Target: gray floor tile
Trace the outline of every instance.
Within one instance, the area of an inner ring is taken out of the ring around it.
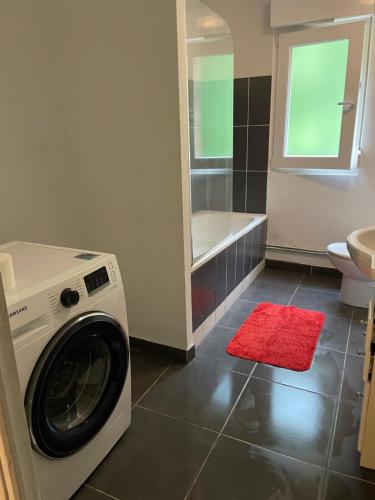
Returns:
[[[301,283],[299,287],[303,288],[327,291],[339,292],[340,290],[342,278],[333,276],[325,276],[310,274],[305,274]]]
[[[293,298],[292,303],[298,307],[323,312],[329,316],[347,319],[351,319],[353,308],[339,301],[339,295],[333,292],[312,290],[299,288]]]
[[[321,466],[325,466],[328,458],[329,444],[331,434],[336,403],[335,399],[270,382],[251,378],[224,430],[224,434],[235,437],[256,445]]]
[[[133,412],[132,424],[124,436],[100,466],[89,479],[89,484],[122,500],[149,500],[182,499],[188,490],[216,437],[214,433],[151,412],[137,407]]]
[[[354,307],[354,310],[353,319],[357,321],[364,320],[368,321],[367,320],[368,314],[368,310],[369,309],[365,308]]]
[[[364,351],[365,337],[364,333],[366,330],[366,326],[357,321],[353,321],[351,325],[349,341],[348,348],[348,354],[359,355]]]
[[[111,497],[106,494],[99,491],[87,485],[83,485],[78,491],[71,499],[72,500],[107,500],[116,499],[116,497]]]
[[[146,391],[163,371],[172,363],[167,359],[157,354],[141,350],[131,349],[131,371],[132,401],[136,402]]]
[[[329,472],[327,480],[327,487],[324,500],[373,500],[375,497],[375,484],[372,484],[337,474]]]
[[[255,365],[254,362],[232,356],[226,353],[226,349],[229,343],[236,333],[235,331],[221,326],[216,326],[198,347],[196,350],[196,360],[208,365],[228,370],[249,374]]]
[[[344,378],[342,391],[341,396],[342,399],[348,400],[356,402],[359,398],[358,393],[363,394],[364,384],[362,378],[362,373],[364,362],[364,357],[360,356],[354,356],[348,354],[346,360],[344,371]]]
[[[223,317],[219,322],[219,325],[230,327],[228,328],[238,329],[247,318],[256,306],[258,304],[237,300],[229,310]]]
[[[350,325],[350,321],[344,319],[327,317],[324,324],[323,330],[320,335],[318,346],[319,347],[331,350],[334,350],[345,353],[346,351]]]
[[[221,436],[190,495],[188,500],[269,500],[316,500],[322,478],[322,472],[319,468],[243,443]]]
[[[375,483],[375,471],[360,467],[360,455],[357,449],[361,410],[361,404],[343,401],[340,401],[339,405],[338,414],[331,459],[329,467],[333,471],[349,475],[358,478],[370,481]]]
[[[303,273],[288,271],[272,269],[264,269],[259,275],[254,282],[263,282],[273,284],[290,285],[296,287],[300,282],[303,276]]]
[[[311,391],[336,397],[338,396],[344,364],[345,355],[342,353],[316,348],[315,355],[310,370],[302,372],[298,372],[258,363],[255,369],[253,376]]]
[[[270,302],[278,304],[287,304],[293,295],[295,290],[294,286],[285,285],[281,285],[277,283],[270,283],[260,282],[254,281],[242,294],[239,300],[244,300],[255,303],[266,302]]]
[[[235,402],[247,379],[245,375],[229,372],[194,361],[188,365],[171,367],[152,388],[142,401],[142,406],[153,409],[214,430],[220,430]]]
[[[112,498],[107,495],[85,484],[78,490],[76,494],[71,497],[71,500],[109,500]]]

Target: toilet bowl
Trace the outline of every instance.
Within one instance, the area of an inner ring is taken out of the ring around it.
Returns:
[[[343,276],[340,295],[340,300],[346,304],[359,307],[368,307],[369,300],[373,298],[375,290],[375,281],[368,280],[366,277],[359,269],[353,261],[347,249],[347,244],[344,242],[328,244],[327,250],[328,256],[334,267],[343,273]]]

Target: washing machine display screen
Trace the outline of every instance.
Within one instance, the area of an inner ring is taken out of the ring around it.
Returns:
[[[109,283],[109,277],[105,266],[104,266],[84,277],[86,288],[89,295],[95,291]]]

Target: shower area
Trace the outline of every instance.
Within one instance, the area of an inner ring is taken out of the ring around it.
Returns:
[[[233,211],[234,186],[233,181],[233,161],[236,150],[234,130],[234,73],[235,63],[231,30],[224,18],[211,8],[215,1],[186,0],[188,80],[189,106],[191,224],[193,261],[192,266],[192,291],[193,329],[197,345],[219,320],[226,310],[263,267],[266,230],[266,216],[262,214],[242,213]]]

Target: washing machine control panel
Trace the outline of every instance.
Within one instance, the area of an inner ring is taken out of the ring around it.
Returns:
[[[110,281],[106,267],[102,265],[102,267],[89,274],[84,276],[84,280],[88,294],[89,296],[97,290],[100,289],[109,284]]]

